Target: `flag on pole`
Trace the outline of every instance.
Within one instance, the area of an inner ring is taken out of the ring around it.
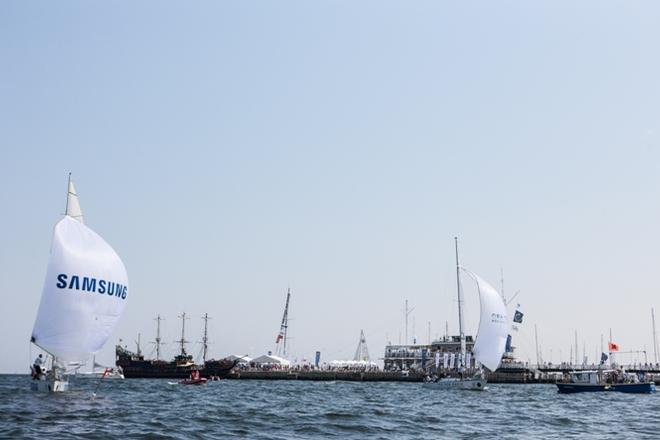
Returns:
[[[524,314],[518,310],[516,310],[514,315],[513,322],[518,323],[522,323]]]
[[[608,348],[610,352],[614,352],[619,351],[619,345],[615,343],[611,342],[608,343]]]

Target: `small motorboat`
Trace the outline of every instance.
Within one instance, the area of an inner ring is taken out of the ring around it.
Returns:
[[[559,393],[598,392],[611,391],[629,393],[639,393],[643,394],[654,393],[656,389],[654,382],[643,377],[640,378],[637,374],[626,373],[621,370],[591,370],[589,371],[576,371],[570,373],[566,380],[556,383]]]
[[[179,384],[186,385],[202,385],[207,383],[208,379],[200,376],[200,375],[199,371],[195,370],[194,369],[191,373],[190,378],[186,379],[180,381]]]

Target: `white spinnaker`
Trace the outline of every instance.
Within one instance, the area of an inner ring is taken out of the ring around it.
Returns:
[[[73,181],[69,178],[67,199],[66,212],[65,214],[83,223],[83,216],[79,200]]]
[[[84,363],[90,355],[101,349],[113,331],[121,316],[128,297],[128,280],[125,267],[118,255],[98,234],[80,222],[67,215],[55,225],[50,258],[40,304],[32,334],[32,342],[57,358],[60,363]],[[125,286],[126,297],[116,296],[118,286]],[[110,283],[113,283],[113,294],[108,294]],[[73,276],[78,276],[78,283],[73,282]],[[62,274],[66,276],[66,282],[62,283]],[[94,279],[94,290],[90,287]],[[101,289],[101,279],[105,288]],[[85,287],[84,278],[88,279]]]
[[[478,330],[473,350],[476,360],[493,372],[498,368],[505,349],[509,321],[505,304],[501,296],[491,285],[475,274],[465,269],[463,270],[476,281],[478,288],[480,300],[480,318]]]

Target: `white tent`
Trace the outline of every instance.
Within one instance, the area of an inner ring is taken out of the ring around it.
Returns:
[[[272,355],[262,355],[262,356],[252,359],[251,362],[260,365],[274,365],[289,366],[291,363],[287,360],[278,356]]]
[[[377,363],[370,361],[366,361],[344,360],[334,360],[329,362],[330,367],[347,368],[360,368],[373,367],[377,367]]]
[[[226,357],[230,360],[233,361],[238,360],[239,365],[240,364],[247,364],[251,362],[252,360],[253,359],[245,355],[242,356],[233,354]]]

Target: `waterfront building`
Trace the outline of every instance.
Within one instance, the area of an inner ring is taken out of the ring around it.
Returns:
[[[457,357],[461,351],[461,347],[460,336],[445,336],[440,339],[431,342],[431,344],[395,345],[390,344],[385,347],[384,366],[384,371],[404,371],[412,369],[417,370],[421,369],[423,365],[427,366],[434,365],[434,361],[436,353],[440,353],[440,362],[442,365],[444,354],[446,353]],[[466,352],[471,354],[474,344],[474,338],[469,335],[465,335],[466,347]]]

